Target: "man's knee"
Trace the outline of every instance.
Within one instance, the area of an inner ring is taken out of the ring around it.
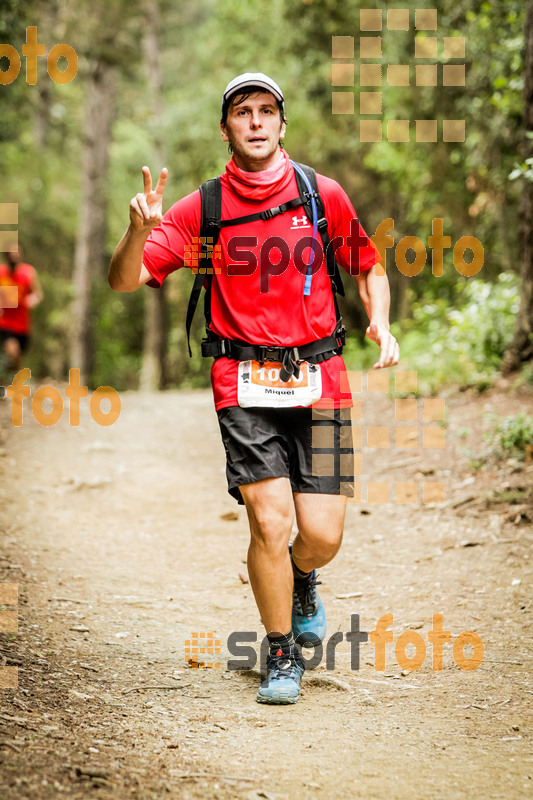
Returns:
[[[339,528],[305,529],[300,529],[299,532],[303,542],[317,555],[322,559],[326,561],[332,560],[340,548],[342,542],[343,532],[343,527]]]
[[[286,548],[292,527],[293,511],[290,492],[284,491],[286,487],[282,484],[273,485],[263,481],[240,488],[249,516],[252,540],[268,549],[281,550]]]
[[[249,511],[251,524],[251,534],[253,539],[270,549],[286,548],[292,527],[292,515],[278,508],[267,507],[262,504],[253,508]]]

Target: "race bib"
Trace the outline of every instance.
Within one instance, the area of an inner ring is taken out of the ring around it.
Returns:
[[[308,406],[320,398],[322,393],[322,384],[320,366],[303,361],[299,363],[300,371],[298,379],[293,374],[288,382],[281,381],[280,374],[281,363],[275,362],[266,362],[261,365],[258,361],[247,360],[239,362],[238,377],[238,402],[240,407],[281,407]]]

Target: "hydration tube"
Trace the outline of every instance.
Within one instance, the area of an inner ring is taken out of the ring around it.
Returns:
[[[312,268],[314,263],[316,253],[318,213],[314,193],[307,177],[303,170],[291,160],[292,165],[302,178],[310,195],[313,221],[313,242],[312,249],[307,267],[304,286],[304,296],[309,296],[311,291],[311,284],[313,272]]]

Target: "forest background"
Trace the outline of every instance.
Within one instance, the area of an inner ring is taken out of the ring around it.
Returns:
[[[533,3],[520,0],[404,0],[383,5],[368,0],[346,3],[323,0],[98,0],[85,4],[57,0],[0,0],[0,42],[12,45],[23,58],[17,79],[0,87],[0,203],[18,203],[18,233],[25,259],[38,269],[46,299],[34,312],[34,339],[25,363],[36,378],[65,379],[70,367],[79,367],[89,386],[110,385],[119,391],[134,388],[197,387],[209,385],[210,360],[200,358],[199,346],[204,320],[199,312],[193,328],[193,359],[188,358],[184,320],[192,279],[189,269],[174,273],[160,292],[146,288],[130,295],[111,292],[106,277],[110,256],[127,226],[129,199],[142,189],[141,167],[147,163],[156,176],[164,164],[169,170],[164,209],[208,178],[223,172],[229,156],[218,132],[221,94],[228,81],[243,71],[264,71],[283,87],[289,123],[285,143],[290,156],[339,181],[350,197],[367,233],[372,236],[382,219],[393,218],[394,246],[405,236],[418,236],[429,250],[426,266],[415,276],[404,275],[395,265],[394,248],[387,252],[387,269],[392,291],[391,322],[402,347],[402,362],[418,370],[420,390],[432,391],[450,382],[485,390],[502,371],[516,373],[515,382],[533,383],[533,102]],[[79,56],[76,78],[62,85],[49,78],[45,58],[39,58],[36,84],[27,84],[22,50],[28,26],[34,25],[47,54],[56,43],[68,43]],[[382,36],[382,57],[364,61],[383,65],[382,115],[360,115],[359,93],[376,89],[359,86],[359,37]],[[345,355],[349,368],[367,368],[375,361],[375,345],[363,342],[366,318],[353,283],[345,277],[346,293],[341,309],[351,335]],[[484,264],[476,275],[465,277],[453,266],[453,245],[463,236],[475,236],[483,246]],[[441,219],[452,246],[444,250],[443,276],[433,276],[428,241],[434,219]],[[360,119],[383,119],[383,141],[361,142]],[[332,63],[354,64],[355,86],[332,86]],[[410,119],[410,142],[388,142],[387,121]],[[360,31],[360,9],[383,9],[383,30]],[[354,37],[354,59],[332,59],[333,36]],[[465,63],[465,86],[443,86],[443,65]],[[465,141],[443,142],[442,120],[465,120]],[[332,114],[332,91],[354,94],[354,114]],[[415,120],[437,120],[437,142],[415,141]],[[387,86],[387,65],[409,65],[410,86]],[[415,58],[415,39],[438,36],[437,59]],[[443,57],[442,37],[465,37],[465,57],[448,59]],[[416,9],[437,9],[437,31],[415,30]],[[416,86],[416,65],[437,63],[437,86]],[[409,9],[408,30],[388,30],[387,10]]]

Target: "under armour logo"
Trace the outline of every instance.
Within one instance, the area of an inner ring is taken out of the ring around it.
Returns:
[[[291,229],[298,228],[307,227],[311,227],[306,216],[303,216],[299,219],[298,216],[292,216],[292,224]]]

